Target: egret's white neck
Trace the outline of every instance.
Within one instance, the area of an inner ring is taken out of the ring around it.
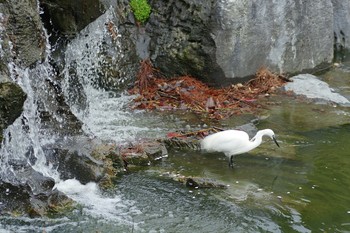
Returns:
[[[250,140],[249,139],[249,143],[245,144],[247,145],[241,147],[239,151],[236,153],[243,153],[254,149],[259,146],[262,142],[262,136],[263,136],[262,132],[258,131],[256,135]]]
[[[262,138],[265,134],[265,130],[259,130],[256,134],[250,141],[250,148],[253,149],[259,146],[262,142]]]

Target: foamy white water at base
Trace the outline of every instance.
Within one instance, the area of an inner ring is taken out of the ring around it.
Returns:
[[[102,194],[98,187],[96,183],[92,182],[82,185],[78,180],[74,179],[68,179],[70,180],[61,181],[55,185],[55,188],[64,193],[69,197],[75,201],[83,206],[82,210],[84,214],[97,218],[124,223],[129,225],[134,224],[131,215],[136,215],[142,213],[134,206],[134,202],[124,199],[120,196],[116,195],[108,197],[108,196]]]

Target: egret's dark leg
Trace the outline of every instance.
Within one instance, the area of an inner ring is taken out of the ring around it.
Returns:
[[[234,166],[233,161],[233,156],[232,154],[229,158],[229,167],[233,168],[233,164]]]

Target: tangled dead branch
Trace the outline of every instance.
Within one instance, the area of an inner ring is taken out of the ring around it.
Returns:
[[[140,94],[134,101],[132,107],[136,109],[161,110],[189,110],[198,113],[206,113],[210,118],[221,119],[244,112],[251,112],[260,107],[256,100],[261,96],[273,93],[287,81],[283,76],[275,74],[265,68],[259,69],[254,78],[246,83],[232,85],[221,89],[211,88],[195,78],[188,76],[183,76],[171,79],[167,79],[161,78],[158,71],[154,69],[150,61],[146,60],[141,63],[141,67],[137,76],[137,80],[134,87],[128,92],[131,94]]]

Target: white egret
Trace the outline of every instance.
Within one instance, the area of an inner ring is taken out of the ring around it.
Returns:
[[[279,144],[276,140],[274,132],[270,129],[265,129],[263,130],[259,130],[253,138],[249,140],[249,136],[246,132],[238,130],[227,130],[215,133],[208,136],[204,138],[201,142],[201,149],[208,151],[215,152],[223,152],[229,159],[229,166],[233,168],[233,159],[234,155],[245,153],[259,146],[262,142],[262,136],[269,136],[276,144],[279,148]]]

